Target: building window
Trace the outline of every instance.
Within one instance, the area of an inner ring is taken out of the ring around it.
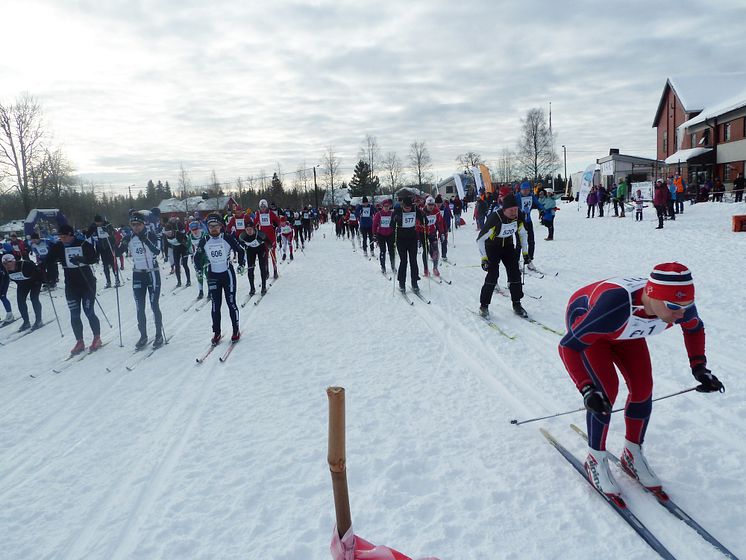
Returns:
[[[696,133],[692,133],[690,136],[690,146],[691,148],[695,148],[696,146]]]
[[[664,131],[662,140],[663,146],[663,153],[668,154],[668,138],[667,131]]]
[[[446,188],[446,194],[452,194],[454,191],[454,186],[452,185],[447,185]]]
[[[706,147],[710,145],[710,129],[708,128],[703,131],[703,143]]]
[[[723,180],[726,182],[730,181],[732,177],[732,169],[731,165],[726,163],[724,166],[724,175]]]
[[[731,137],[731,123],[726,123],[724,126],[724,141],[726,142],[730,141]]]

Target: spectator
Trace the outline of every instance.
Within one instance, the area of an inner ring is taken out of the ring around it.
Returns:
[[[556,201],[553,195],[553,190],[550,188],[540,189],[538,199],[543,209],[541,212],[541,224],[548,228],[548,234],[545,239],[546,241],[553,240],[554,230],[554,219],[557,208]]]
[[[595,185],[593,186],[588,194],[586,199],[587,209],[587,218],[591,218],[595,217],[595,208],[598,202],[598,197]]]
[[[743,193],[746,186],[746,179],[744,179],[743,173],[738,173],[737,177],[733,183],[733,190],[735,197],[733,202],[742,202],[743,197]]]
[[[602,184],[597,187],[597,202],[599,210],[599,217],[604,217],[604,206],[608,200],[608,193]]]
[[[625,204],[627,196],[628,191],[628,187],[625,179],[621,179],[616,189],[616,196],[614,204],[615,210],[615,214],[616,216],[617,202],[620,208],[620,217],[623,218],[625,217]]]
[[[635,221],[643,221],[643,209],[645,208],[644,204],[644,200],[640,189],[637,189],[635,196],[631,198],[635,204]]]
[[[657,213],[658,221],[658,225],[656,229],[663,229],[663,223],[666,211],[669,194],[668,190],[662,179],[657,179],[654,189],[653,199],[653,203]]]
[[[685,194],[687,185],[683,178],[677,173],[674,177],[673,181],[675,186],[676,196],[675,205],[674,209],[676,214],[682,214],[684,211],[684,206]]]
[[[724,185],[719,177],[716,177],[713,187],[712,186],[713,201],[722,202],[723,200],[723,195],[725,191]]]
[[[675,220],[675,208],[674,208],[676,197],[676,188],[673,182],[673,178],[669,177],[666,182],[666,187],[669,192],[669,197],[666,204],[667,211],[668,215],[668,219]]]

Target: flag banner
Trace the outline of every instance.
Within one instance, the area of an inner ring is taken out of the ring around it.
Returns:
[[[331,545],[332,560],[413,560],[413,559],[395,550],[385,546],[377,546],[354,534],[352,526],[340,540],[336,526],[335,525]],[[417,559],[420,560],[438,560],[437,558],[431,557]]]

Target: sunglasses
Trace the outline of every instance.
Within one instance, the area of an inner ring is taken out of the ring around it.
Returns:
[[[682,310],[686,310],[694,306],[694,302],[685,305],[681,305],[676,303],[664,300],[663,302],[667,309],[675,311]]]

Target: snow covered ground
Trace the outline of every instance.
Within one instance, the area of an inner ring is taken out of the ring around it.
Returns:
[[[415,556],[432,555],[445,559],[550,558],[652,558],[654,554],[579,477],[537,431],[543,425],[581,457],[586,446],[567,426],[584,420],[583,413],[516,427],[508,422],[575,408],[583,404],[557,355],[558,336],[513,316],[508,300],[496,295],[491,308],[494,319],[517,337],[511,342],[474,316],[483,279],[471,225],[457,231],[443,273],[454,285],[421,284],[432,305],[407,306],[380,272],[326,225],[292,264],[281,265],[281,276],[260,305],[241,309],[242,340],[224,365],[216,352],[201,366],[194,361],[210,338],[209,309],[182,311],[196,293],[195,287],[170,295],[176,280],[164,271],[163,317],[171,343],[127,372],[137,334],[130,283],[120,290],[125,348],[119,348],[117,331],[102,325],[107,347],[59,374],[52,373],[73,345],[62,289],[55,293],[65,335],[61,340],[56,324],[0,348],[0,538],[3,559],[224,558],[302,560],[326,559],[334,520],[331,485],[326,461],[327,385],[342,385],[347,389],[347,451],[353,523],[358,535]],[[568,295],[587,282],[622,274],[646,275],[655,263],[677,259],[693,269],[698,305],[707,329],[709,366],[727,387],[725,395],[690,393],[655,404],[646,442],[647,455],[673,498],[741,558],[746,558],[746,489],[742,469],[746,463],[743,346],[745,234],[730,233],[730,215],[746,212],[746,205],[706,204],[686,207],[684,215],[658,232],[650,208],[643,224],[611,217],[588,219],[570,203],[557,214],[555,242],[544,242],[545,229],[537,225],[536,266],[560,275],[526,279],[524,304],[531,315],[561,331]],[[706,559],[722,556],[618,473],[628,504],[677,558]],[[694,385],[678,327],[650,340],[657,396]],[[610,449],[620,451],[624,421],[616,416],[609,436]],[[116,328],[115,291],[106,289],[99,299]],[[43,298],[45,318],[52,318],[49,298]],[[239,287],[239,299],[249,290],[245,277]],[[0,331],[3,342],[19,323]]]

